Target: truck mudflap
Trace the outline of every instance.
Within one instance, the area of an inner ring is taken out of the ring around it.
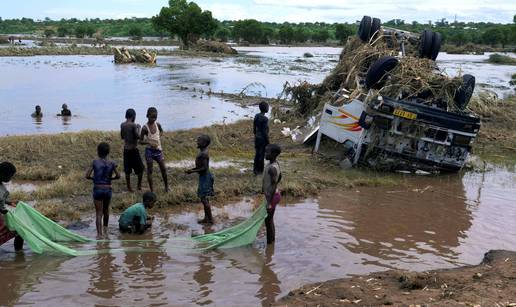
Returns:
[[[320,143],[322,135],[326,135],[341,144],[350,141],[354,144],[357,144],[361,137],[364,130],[359,124],[360,118],[365,108],[363,102],[356,100],[352,100],[350,103],[339,106],[333,106],[327,103],[324,107],[320,122],[315,149],[316,153],[319,149]]]

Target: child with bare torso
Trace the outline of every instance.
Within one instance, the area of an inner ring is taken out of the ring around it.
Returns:
[[[124,170],[128,192],[132,192],[130,177],[133,170],[138,177],[137,189],[141,191],[144,166],[137,146],[140,136],[140,126],[135,123],[136,113],[134,109],[128,109],[126,112],[126,121],[121,124],[121,137],[124,141],[124,150],[123,154]]]
[[[209,154],[208,147],[212,141],[208,135],[202,135],[197,138],[197,146],[200,150],[195,160],[195,168],[184,171],[188,174],[197,173],[199,174],[199,180],[197,194],[201,201],[203,205],[205,214],[204,219],[200,220],[199,223],[204,224],[213,224],[213,220],[211,208],[209,201],[209,197],[214,195],[213,185],[214,183],[213,175],[209,172]]]
[[[163,130],[160,124],[157,122],[158,112],[156,108],[150,107],[147,111],[148,122],[141,129],[140,143],[148,145],[145,150],[145,156],[147,164],[147,176],[150,190],[154,191],[152,175],[153,169],[153,160],[158,163],[162,176],[165,188],[165,192],[169,191],[168,181],[162,148],[160,140],[163,134]]]
[[[281,201],[281,194],[278,188],[278,185],[282,177],[281,169],[277,160],[277,158],[281,152],[280,146],[275,144],[268,144],[265,149],[265,159],[269,161],[269,163],[265,168],[263,174],[262,190],[265,196],[267,204],[266,208],[267,212],[267,216],[265,222],[267,237],[267,243],[272,244],[275,240],[275,227],[273,218],[277,204]]]

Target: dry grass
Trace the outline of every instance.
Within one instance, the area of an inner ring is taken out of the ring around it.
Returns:
[[[91,183],[83,178],[86,168],[96,156],[96,147],[99,142],[105,141],[111,144],[111,158],[121,165],[122,142],[119,138],[118,132],[99,132],[87,131],[79,133],[67,133],[52,135],[24,136],[12,136],[0,138],[3,159],[13,162],[18,167],[18,172],[14,180],[47,181],[45,185],[31,193],[17,192],[12,195],[18,200],[36,201],[39,209],[54,219],[77,219],[81,211],[92,210]],[[296,144],[281,135],[280,131],[283,126],[271,124],[271,140],[282,144],[283,152],[280,158],[284,175],[281,188],[288,197],[303,197],[313,195],[325,189],[338,186],[347,187],[370,185],[395,184],[397,179],[392,175],[353,170],[343,171],[338,166],[337,161],[312,156],[309,148]],[[165,133],[162,140],[166,161],[192,159],[196,156],[195,138],[202,133],[207,133],[213,138],[210,152],[212,160],[249,161],[246,166],[250,167],[254,152],[252,125],[251,121],[243,121],[230,125],[217,125],[206,128]],[[250,171],[242,172],[236,167],[211,169],[215,176],[215,186],[216,196],[212,202],[219,204],[245,196],[257,196],[261,190],[261,178],[253,176]],[[154,177],[159,199],[158,207],[178,206],[200,202],[196,196],[197,176],[184,174],[182,169],[167,169],[172,192],[164,193],[159,171],[155,168]],[[122,178],[113,184],[114,194],[111,206],[115,211],[119,211],[140,200],[141,193],[125,193],[125,182]],[[146,186],[146,178],[144,178],[144,190]],[[133,175],[133,186],[136,181]]]

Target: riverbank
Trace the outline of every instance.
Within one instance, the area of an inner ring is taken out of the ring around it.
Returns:
[[[292,291],[288,295],[277,302],[274,306],[380,306],[385,305],[424,306],[424,304],[453,306],[457,305],[472,306],[516,306],[514,291],[516,287],[516,252],[506,251],[488,251],[479,265],[462,267],[454,269],[437,270],[424,272],[411,272],[395,270],[376,273],[303,286],[302,288]]]
[[[12,199],[27,201],[34,201],[38,210],[55,220],[77,220],[84,211],[91,210],[91,182],[83,178],[85,170],[95,157],[97,143],[104,141],[111,144],[111,158],[122,168],[122,143],[117,132],[88,132],[30,136],[12,136],[0,138],[0,146],[3,150],[3,159],[13,162],[19,170],[13,182],[20,181],[27,182],[37,187],[34,191],[13,191]],[[220,204],[246,196],[258,196],[261,189],[261,178],[252,176],[252,161],[254,153],[254,147],[251,121],[242,121],[229,125],[217,125],[206,128],[165,133],[162,142],[166,161],[169,166],[167,170],[172,191],[165,194],[159,173],[156,168],[153,174],[159,197],[159,207],[186,205],[199,202],[196,196],[197,176],[184,174],[185,161],[193,161],[196,155],[195,138],[202,133],[208,134],[213,138],[210,150],[212,165],[220,161],[223,167],[213,169],[216,179],[214,204]],[[282,188],[283,192],[290,197],[305,197],[316,194],[323,189],[339,186],[348,188],[353,186],[395,184],[395,175],[359,170],[341,171],[336,161],[322,157],[311,156],[311,148],[299,145],[284,137],[279,131],[285,126],[278,124],[271,124],[271,140],[280,144],[283,148],[281,160],[284,177]],[[114,194],[112,208],[119,211],[140,200],[141,193],[127,193],[124,179],[114,182]],[[147,189],[146,177],[143,190]]]

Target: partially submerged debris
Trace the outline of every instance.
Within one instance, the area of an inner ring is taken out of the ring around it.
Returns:
[[[225,54],[234,55],[238,54],[237,50],[222,42],[212,41],[200,41],[192,47],[193,50],[205,52],[221,53]]]
[[[113,49],[114,56],[114,60],[116,64],[140,63],[149,64],[156,64],[157,53],[149,53],[146,49],[138,50],[129,50],[124,47],[121,48],[115,47]]]

